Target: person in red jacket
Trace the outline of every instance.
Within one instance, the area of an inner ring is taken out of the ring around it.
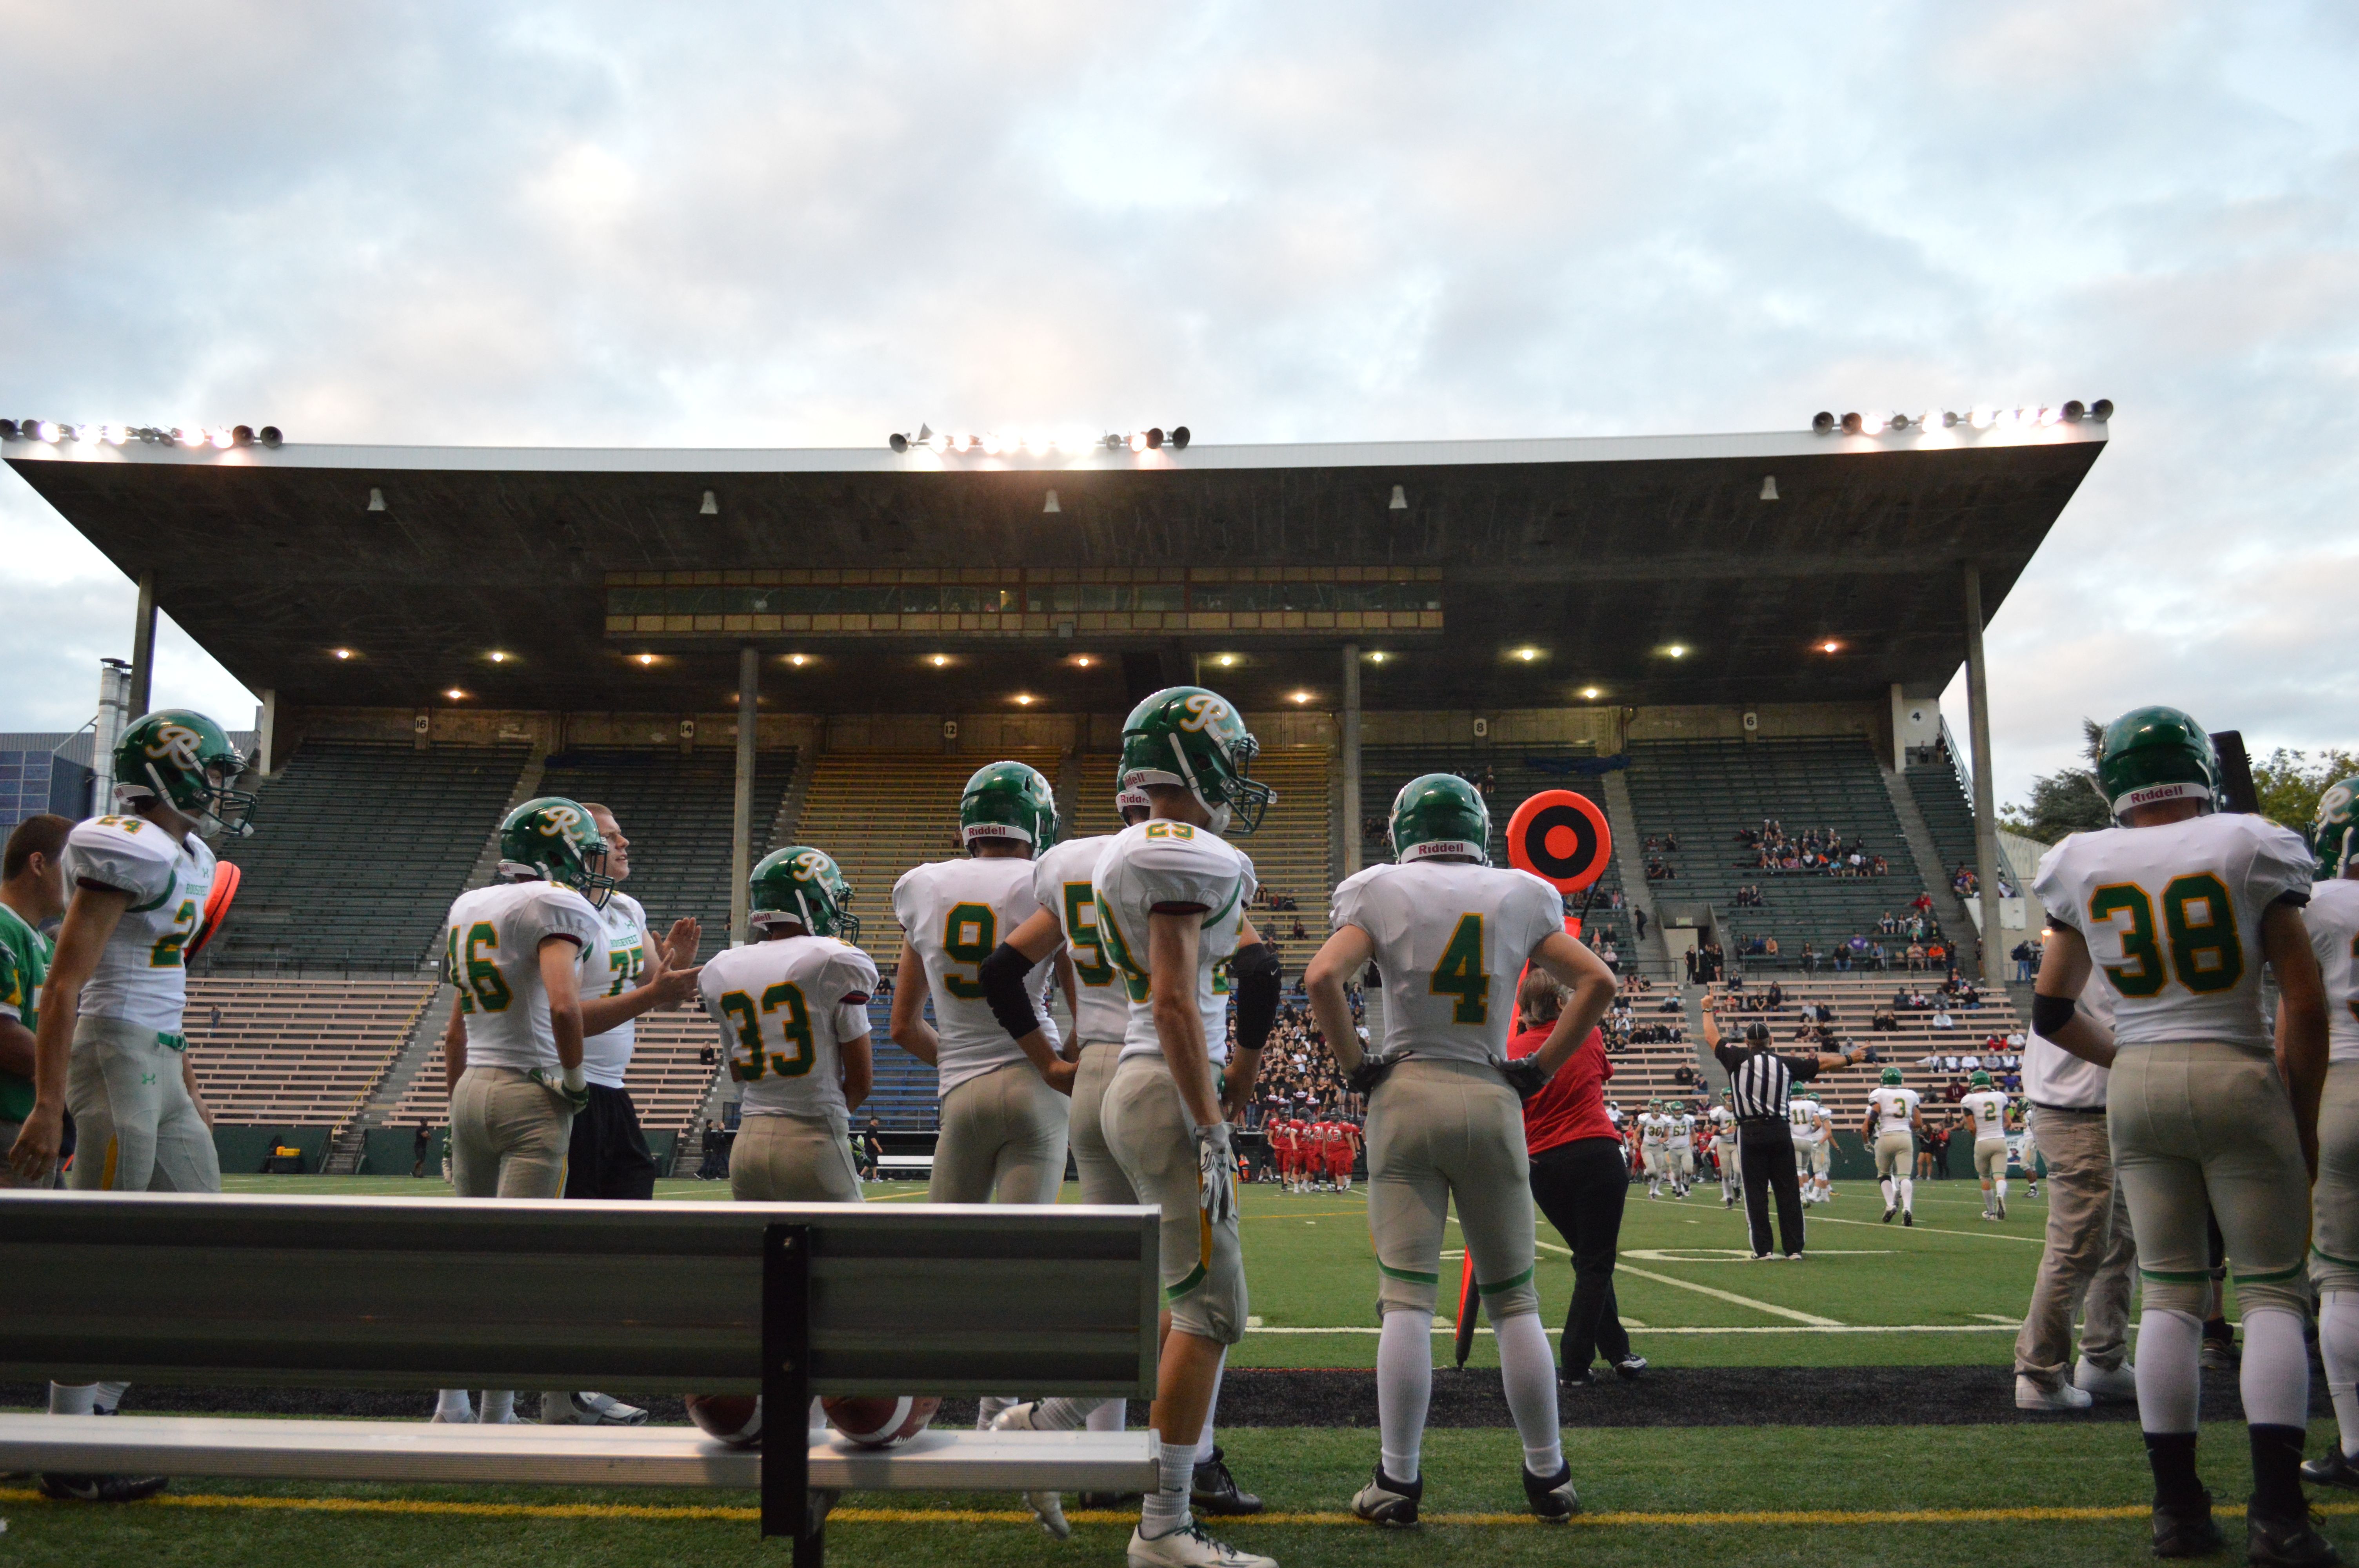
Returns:
[[[1619,1318],[1612,1278],[1628,1184],[1629,1164],[1623,1144],[1604,1109],[1603,1083],[1614,1074],[1599,1032],[1593,1030],[1562,1068],[1523,1108],[1535,1202],[1573,1253],[1575,1282],[1561,1342],[1559,1380],[1568,1386],[1584,1386],[1596,1381],[1590,1363],[1600,1355],[1625,1379],[1636,1379],[1648,1365],[1634,1349]],[[1525,978],[1517,994],[1517,1032],[1506,1044],[1509,1060],[1532,1054],[1548,1040],[1563,999],[1555,980],[1536,967]]]
[[[1273,1118],[1268,1123],[1267,1140],[1277,1174],[1281,1184],[1289,1190],[1293,1187],[1298,1142],[1296,1125],[1289,1119]]]

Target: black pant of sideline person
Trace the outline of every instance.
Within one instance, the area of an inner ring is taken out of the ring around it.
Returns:
[[[1629,1178],[1621,1142],[1614,1138],[1586,1138],[1550,1147],[1532,1159],[1530,1179],[1536,1203],[1572,1251],[1575,1282],[1561,1344],[1560,1377],[1582,1377],[1595,1355],[1617,1365],[1631,1357],[1630,1340],[1619,1319],[1612,1279]]]
[[[592,1083],[588,1087],[589,1104],[573,1116],[563,1197],[652,1201],[658,1165],[647,1144],[630,1095],[624,1089]]]
[[[1757,1256],[1773,1252],[1769,1212],[1770,1189],[1775,1188],[1778,1232],[1786,1255],[1800,1255],[1804,1245],[1804,1216],[1790,1128],[1786,1119],[1741,1120],[1738,1127],[1740,1165],[1753,1252]]]

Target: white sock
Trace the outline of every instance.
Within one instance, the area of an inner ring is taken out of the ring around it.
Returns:
[[[824,1432],[828,1425],[822,1399],[815,1396],[810,1400],[808,1413],[808,1429],[814,1433]]]
[[[2201,1386],[2200,1379],[2201,1321],[2190,1314],[2147,1307],[2141,1312],[2135,1370],[2141,1429],[2149,1433],[2191,1433],[2198,1430]],[[2304,1417],[2293,1424],[2307,1424]]]
[[[1100,1400],[1090,1412],[1085,1422],[1086,1430],[1101,1433],[1119,1433],[1126,1430],[1127,1400],[1119,1399]]]
[[[445,1389],[438,1391],[436,1413],[446,1422],[467,1422],[473,1421],[473,1412],[470,1391],[464,1389]]]
[[[2245,1306],[2242,1315],[2244,1346],[2239,1384],[2248,1424],[2306,1427],[2308,1422],[2309,1368],[2303,1318],[2283,1306],[2271,1305],[2263,1307]]]
[[[1396,1308],[1384,1314],[1377,1354],[1377,1370],[1382,1469],[1387,1477],[1411,1483],[1419,1478],[1421,1435],[1430,1405],[1432,1368],[1432,1314]]]
[[[55,1415],[88,1415],[94,1413],[94,1403],[99,1386],[95,1383],[84,1385],[63,1385],[51,1381],[49,1391],[49,1413]]]
[[[1892,1178],[1886,1177],[1880,1180],[1880,1187],[1886,1208],[1890,1209],[1897,1206],[1897,1197],[1896,1184]]]
[[[1995,1196],[2002,1204],[2007,1193],[2008,1183],[2005,1177],[1995,1178]]]
[[[1011,1397],[985,1396],[979,1399],[976,1430],[988,1430],[998,1415],[1019,1401]]]
[[[1212,1392],[1207,1403],[1198,1444],[1195,1450],[1195,1463],[1200,1465],[1211,1462],[1214,1446],[1214,1422],[1225,1366],[1226,1347],[1223,1347],[1214,1372]]]
[[[1032,1424],[1036,1430],[1057,1431],[1079,1430],[1091,1422],[1098,1409],[1108,1400],[1059,1397],[1039,1400],[1033,1409]]]
[[[1143,1501],[1140,1534],[1149,1539],[1158,1539],[1186,1528],[1190,1521],[1190,1502],[1194,1465],[1194,1446],[1168,1444],[1158,1448],[1158,1489],[1147,1494]]]
[[[2336,1291],[2324,1293],[2320,1318],[2320,1346],[2330,1393],[2337,1417],[2343,1451],[2346,1456],[2359,1453],[2359,1292]]]
[[[1913,1215],[1913,1179],[1905,1177],[1899,1180],[1897,1184],[1904,1211]]]
[[[479,1421],[485,1423],[504,1423],[514,1411],[514,1390],[485,1390],[483,1394]]]
[[[1563,1466],[1555,1359],[1537,1312],[1515,1315],[1495,1325],[1506,1396],[1523,1445],[1526,1469],[1546,1479],[1557,1476]]]

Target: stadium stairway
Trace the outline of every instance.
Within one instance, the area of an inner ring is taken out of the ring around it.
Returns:
[[[323,1174],[349,1174],[358,1172],[370,1130],[392,1125],[391,1113],[403,1100],[430,1055],[436,1055],[453,993],[448,986],[435,985],[408,1033],[371,1088],[359,1112],[339,1130],[321,1165]]]
[[[490,818],[476,860],[468,875],[465,887],[470,890],[490,885],[495,879],[500,859],[500,826],[516,807],[542,794],[541,784],[548,754],[545,744],[537,740],[531,743],[528,758],[505,801]]]
[[[1624,769],[1601,775],[1602,794],[1614,843],[1613,873],[1623,889],[1627,908],[1644,914],[1647,928],[1644,938],[1637,938],[1634,951],[1637,970],[1661,981],[1677,979],[1663,927],[1661,914],[1644,875],[1635,814]]]
[[[244,880],[230,920],[192,968],[197,974],[263,974],[325,970],[408,974],[431,965],[447,906],[463,889],[484,842],[484,824],[495,821],[530,756],[524,745],[415,747],[407,742],[314,740],[301,744],[280,774],[261,785],[254,837],[235,842],[228,858],[239,866]],[[353,896],[356,882],[371,890],[364,899]]]
[[[1950,880],[1950,871],[1962,860],[1972,861],[1971,848],[1957,860],[1947,859],[1948,847],[1932,830],[1911,777],[1886,769],[1883,777],[1922,878],[1925,890],[1932,899],[1934,914],[1946,931],[1963,933],[1980,931],[1965,903],[1957,897]],[[1953,774],[1943,769],[1943,779],[1929,785],[1938,811],[1944,804],[1936,791],[1943,782],[1964,818],[1963,835],[1970,848],[1973,837],[1972,816],[1965,808]]]
[[[1753,969],[1798,970],[1805,941],[1823,954],[1855,932],[1871,936],[1882,913],[1903,914],[1922,883],[1878,760],[1861,736],[1796,740],[1634,742],[1628,781],[1640,842],[1636,852],[1644,868],[1646,837],[1676,838],[1680,848],[1656,851],[1678,874],[1653,890],[1658,899],[1711,905],[1726,932],[1730,961]],[[1734,835],[1774,816],[1795,838],[1807,828],[1832,828],[1888,861],[1888,875],[1857,878],[1812,873],[1777,875],[1736,866],[1748,852]],[[1776,957],[1740,956],[1737,935],[1775,936],[1781,949]],[[1751,883],[1762,889],[1765,906],[1737,907],[1737,887]]]

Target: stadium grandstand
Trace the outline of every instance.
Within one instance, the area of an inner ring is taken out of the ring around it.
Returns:
[[[1839,1033],[1866,1037],[1893,976],[1834,967],[1834,950],[1916,903],[1968,974],[1988,977],[1968,1034],[2017,1022],[1997,965],[2023,933],[1999,927],[1988,776],[1962,778],[1937,699],[2104,445],[2105,423],[1615,439],[980,450],[592,450],[7,442],[0,456],[262,699],[252,734],[258,831],[225,849],[245,876],[229,924],[195,965],[191,1055],[232,1148],[299,1146],[312,1171],[408,1170],[412,1128],[442,1118],[439,925],[451,899],[495,874],[495,827],[506,806],[551,792],[612,806],[633,841],[633,892],[657,924],[697,916],[708,955],[744,935],[744,877],[755,859],[788,842],[828,849],[854,885],[863,942],[888,975],[899,950],[892,884],[910,866],[955,855],[958,789],[981,763],[1016,757],[1050,778],[1069,832],[1108,831],[1122,716],[1147,691],[1191,680],[1223,691],[1245,711],[1278,804],[1249,841],[1263,889],[1252,916],[1277,946],[1290,989],[1327,931],[1327,894],[1339,879],[1389,856],[1380,824],[1401,783],[1436,770],[1475,780],[1492,805],[1496,861],[1507,815],[1530,794],[1564,788],[1596,800],[1614,828],[1612,862],[1570,909],[1634,986],[1623,1083],[1669,1095],[1716,1086],[1699,1026],[1731,979],[1831,1006]],[[730,1114],[709,1023],[688,1011],[642,1020],[629,1087],[666,1151]],[[0,737],[0,814],[85,813],[103,795],[92,734]],[[877,1116],[903,1133],[931,1126],[932,1072],[885,1041],[879,996]],[[1873,870],[1764,867],[1762,828],[1833,836]],[[135,665],[102,687],[144,711],[149,672]],[[1910,1017],[1891,1035],[1912,1052],[1931,1028]],[[1708,947],[1723,956],[1717,977],[1685,962]],[[1959,867],[1977,871],[1977,897],[1954,896]]]

